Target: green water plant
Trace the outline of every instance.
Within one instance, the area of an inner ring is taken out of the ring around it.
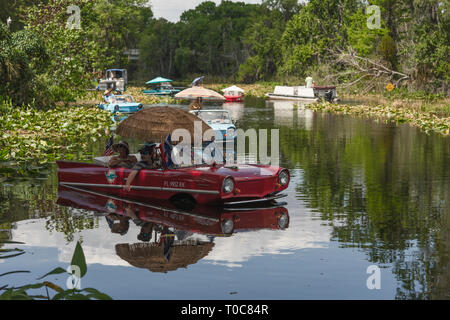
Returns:
[[[79,158],[78,154],[85,154],[89,152],[90,146],[105,134],[105,130],[113,123],[110,114],[95,107],[58,107],[45,111],[38,110],[28,107],[6,108],[7,112],[0,114],[0,126],[3,130],[0,134],[0,162],[10,161],[14,165],[22,165],[26,163],[36,163],[43,164],[60,159],[68,159]]]
[[[71,262],[70,270],[76,270],[75,274],[71,273],[59,266],[36,280],[40,280],[51,275],[62,274],[66,273],[70,278],[71,284],[71,288],[65,290],[59,286],[51,282],[47,281],[26,285],[19,287],[9,287],[8,285],[0,286],[0,291],[4,291],[0,295],[0,300],[93,300],[113,300],[110,296],[93,288],[86,288],[82,289],[77,286],[77,282],[87,273],[87,266],[84,253],[80,242],[77,242]],[[20,253],[5,256],[3,253],[11,251],[4,251],[12,249],[1,249],[0,254],[0,259],[10,258],[24,253],[22,249]],[[42,288],[46,288],[46,294],[34,295],[29,292],[31,290],[41,289]],[[31,271],[17,270],[0,274],[1,277],[17,273],[28,273]],[[48,290],[50,287],[55,293],[52,298]],[[17,243],[19,242],[3,241],[9,243]]]

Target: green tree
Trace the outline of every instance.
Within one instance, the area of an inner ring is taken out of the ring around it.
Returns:
[[[292,73],[302,77],[306,75],[306,71],[313,65],[319,65],[323,63],[327,63],[331,54],[330,49],[345,46],[347,38],[346,26],[350,24],[354,14],[362,5],[356,0],[329,0],[323,1],[315,0],[311,0],[287,23],[286,28],[282,36],[283,59],[282,66],[280,70],[283,73]]]
[[[143,76],[148,77],[148,74],[155,74],[168,76],[174,73],[175,61],[175,57],[178,43],[177,38],[176,25],[164,19],[160,19],[156,20],[153,20],[144,31],[138,46],[140,51],[140,63]],[[186,63],[183,60],[182,63]]]
[[[128,48],[135,48],[138,40],[138,36],[150,20],[152,14],[151,9],[145,6],[146,1],[118,0],[113,1],[99,0],[94,1],[86,0],[50,0],[26,8],[25,15],[26,29],[42,35],[48,50],[52,53],[49,66],[44,77],[45,84],[49,89],[50,97],[55,101],[69,101],[84,93],[86,88],[92,86],[91,82],[95,72],[102,71],[108,67],[126,67],[127,61],[124,51]],[[76,5],[81,8],[80,17],[80,29],[66,27],[69,16],[66,9],[72,5]]]
[[[13,103],[18,105],[31,103],[40,104],[45,103],[46,99],[46,93],[41,91],[42,85],[39,78],[42,74],[48,65],[49,57],[42,38],[35,32],[27,30],[23,30],[16,32],[10,32],[4,23],[0,23],[0,46],[2,49],[0,52],[0,84],[0,99],[10,99]]]
[[[238,81],[251,82],[264,79],[269,79],[275,75],[280,65],[282,58],[282,47],[281,36],[285,29],[286,23],[288,19],[298,8],[292,6],[290,7],[286,5],[283,8],[283,1],[264,1],[259,14],[254,17],[251,24],[247,29],[244,34],[243,40],[248,57],[245,62],[240,66],[238,76]],[[287,4],[292,3],[288,1]]]

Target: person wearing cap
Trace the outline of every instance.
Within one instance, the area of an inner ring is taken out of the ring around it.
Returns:
[[[140,227],[141,227],[140,233],[137,235],[137,239],[144,242],[148,242],[151,240],[152,236],[153,229],[154,225],[152,222],[146,222],[141,220],[139,221],[135,221],[134,219],[135,224]]]
[[[156,169],[161,167],[161,165],[158,161],[157,156],[156,143],[146,143],[139,151],[141,157],[141,161],[137,162],[132,169],[130,174],[127,179],[126,186],[125,184],[124,188],[127,192],[131,190],[131,184],[134,179],[139,172],[143,169]]]
[[[117,156],[112,157],[108,163],[108,167],[112,168],[117,167],[122,167],[132,169],[137,162],[137,158],[134,156],[129,154],[129,147],[127,142],[125,141],[121,141],[118,143],[113,145],[113,149],[114,151],[119,153],[119,155]]]
[[[109,89],[105,90],[104,95],[104,101],[107,103],[109,103],[109,99],[113,96],[115,95],[111,93],[113,92],[112,91],[113,89],[111,88],[107,88]]]
[[[124,235],[128,232],[129,228],[129,223],[130,217],[120,215],[116,213],[111,213],[106,216],[105,217],[109,227],[112,233],[121,234],[119,235]]]

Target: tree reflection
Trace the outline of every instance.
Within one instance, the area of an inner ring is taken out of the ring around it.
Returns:
[[[61,207],[56,204],[58,196],[57,191],[58,185],[57,181],[56,168],[53,168],[52,172],[44,178],[38,179],[33,178],[15,179],[11,180],[7,185],[0,189],[0,223],[4,226],[9,226],[0,228],[0,229],[9,230],[13,228],[15,222],[25,220],[42,218],[46,218],[46,229],[51,232],[62,232],[67,243],[74,240],[74,235],[83,230],[88,229],[92,229],[98,227],[98,218],[92,216],[80,211],[79,214],[69,211],[68,208]]]
[[[393,265],[393,271],[401,285],[398,289],[396,298],[403,299],[448,298],[449,292],[448,270],[450,201],[450,140],[436,135],[427,135],[407,126],[395,128],[391,124],[383,128],[372,121],[357,121],[348,117],[315,113],[312,131],[288,127],[280,127],[280,151],[292,167],[296,166],[302,169],[303,179],[296,187],[297,197],[302,199],[311,207],[319,210],[321,218],[330,222],[333,227],[333,239],[342,243],[342,247],[359,247],[366,253],[370,262]]]

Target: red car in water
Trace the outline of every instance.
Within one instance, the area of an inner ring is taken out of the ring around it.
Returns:
[[[124,168],[109,168],[102,164],[61,161],[57,161],[59,185],[64,186],[71,186],[137,200],[161,199],[166,200],[185,199],[202,205],[231,205],[275,200],[284,196],[279,193],[289,187],[290,175],[288,170],[280,167],[265,165],[237,165],[229,166],[221,164],[215,164],[209,165],[205,164],[174,168],[168,168],[165,159],[162,146],[159,146],[163,168],[157,169],[142,169],[134,180],[130,191],[123,190],[131,170]],[[107,159],[102,163],[107,163]]]

